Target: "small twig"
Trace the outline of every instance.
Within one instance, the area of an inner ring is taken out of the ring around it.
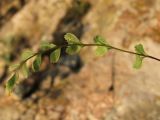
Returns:
[[[25,60],[21,62],[19,67],[13,71],[15,72],[21,68],[21,65],[22,67],[24,63],[25,63],[30,59],[34,57],[39,54],[43,54],[44,55],[49,53],[59,48],[63,48],[68,47],[74,45],[78,45],[84,47],[94,46],[92,47],[97,46],[103,46],[108,48],[114,50],[130,54],[138,55],[143,57],[152,59],[158,61],[160,61],[160,59],[149,55],[143,54],[141,54],[134,52],[122,49],[112,46],[104,44],[86,44],[82,43],[80,44],[66,44],[57,46],[53,48],[49,49],[45,51],[40,51],[34,54]]]

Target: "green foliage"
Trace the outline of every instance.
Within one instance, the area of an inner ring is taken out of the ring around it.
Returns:
[[[29,75],[29,70],[26,64],[27,63],[24,63],[21,68],[21,71],[24,77],[27,78]]]
[[[35,72],[39,71],[42,61],[42,57],[40,53],[38,56],[37,54],[37,56],[33,62],[32,67],[33,71]]]
[[[64,37],[67,42],[68,42],[69,46],[67,46],[66,51],[66,53],[72,55],[76,54],[80,51],[83,46],[81,42],[79,40],[75,35],[71,33],[67,33],[67,35],[66,33]]]
[[[30,50],[26,50],[22,53],[21,58],[21,62],[22,63],[18,64],[11,65],[9,69],[13,72],[14,72],[13,76],[7,81],[6,86],[6,88],[10,93],[13,89],[15,84],[18,79],[18,74],[16,73],[20,73],[19,69],[22,72],[24,77],[26,78],[29,76],[30,70],[29,72],[29,68],[26,64],[27,61],[33,57],[36,57],[33,62],[32,67],[33,71],[35,72],[39,71],[42,61],[42,55],[48,55],[49,52],[50,54],[50,62],[53,63],[57,63],[60,57],[61,53],[61,48],[66,48],[66,53],[70,54],[71,55],[76,54],[80,51],[82,47],[87,46],[96,46],[96,52],[95,50],[96,55],[101,56],[102,56],[111,49],[117,50],[119,51],[128,53],[136,55],[136,59],[133,65],[134,68],[139,69],[142,65],[143,59],[146,57],[160,61],[160,59],[147,55],[144,49],[142,44],[139,44],[135,46],[135,51],[137,52],[133,52],[125,50],[120,49],[112,46],[107,43],[103,37],[99,36],[94,37],[94,44],[84,44],[80,42],[80,41],[74,34],[70,33],[66,33],[64,37],[68,44],[57,46],[51,43],[46,42],[42,42],[40,46],[40,51],[36,53],[34,53]]]
[[[50,61],[51,63],[55,63],[58,62],[58,61],[60,57],[61,52],[61,48],[59,48],[55,50],[50,54]]]
[[[142,57],[138,55],[136,55],[136,57],[135,61],[133,65],[134,68],[137,69],[141,68],[143,60],[143,57]]]
[[[34,55],[34,53],[30,50],[26,50],[22,52],[21,57],[22,62],[23,61],[28,59]]]
[[[9,71],[13,71],[19,68],[20,66],[20,64],[14,64],[9,66]]]
[[[16,84],[16,82],[18,79],[18,74],[16,73],[7,81],[6,85],[6,89],[9,93],[12,92],[13,89],[15,84]]]
[[[64,36],[65,40],[69,43],[67,44],[73,44],[78,43],[76,44],[81,44],[81,42],[79,40],[74,34],[70,33],[66,33]]]
[[[40,46],[40,50],[44,51],[55,47],[57,45],[51,44],[53,43],[43,42],[45,41],[41,42]]]
[[[146,55],[146,53],[145,52],[142,44],[139,44],[135,46],[135,50],[137,54],[141,54],[140,55],[136,55],[136,57],[135,61],[133,65],[134,68],[137,69],[141,68],[143,62],[144,56],[141,55]]]
[[[106,51],[107,53],[110,48],[109,45],[105,40],[105,39],[100,36],[96,36],[94,39],[95,44],[100,45],[98,46],[97,47],[95,53],[97,56],[104,56],[102,55],[106,54]]]
[[[145,52],[142,44],[139,44],[135,46],[135,50],[137,53],[145,55],[146,53]]]
[[[103,45],[107,45],[108,44],[104,38],[98,35],[94,37],[94,41],[96,44]]]
[[[76,54],[80,51],[82,47],[77,45],[71,45],[66,48],[66,53],[72,55]]]

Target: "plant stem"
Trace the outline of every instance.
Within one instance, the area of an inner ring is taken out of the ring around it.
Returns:
[[[134,52],[122,49],[109,45],[103,44],[90,44],[78,43],[76,44],[66,44],[57,46],[53,48],[49,49],[45,51],[40,51],[36,53],[35,53],[31,56],[25,60],[21,61],[20,66],[15,70],[13,71],[15,72],[20,69],[23,65],[25,63],[30,59],[38,55],[39,54],[44,54],[44,55],[49,53],[59,48],[63,48],[73,45],[77,45],[85,47],[94,46],[102,46],[115,50],[126,53],[131,54],[137,55],[147,58],[153,59],[159,61],[160,61],[160,59],[149,55],[143,54],[141,54]]]
[[[142,56],[146,58],[154,59],[155,60],[160,61],[160,59],[149,55],[141,54],[134,52],[122,49],[112,46],[104,44],[105,45],[99,44],[81,44],[84,46],[102,46],[112,49],[122,52],[129,53],[127,54],[132,54]]]

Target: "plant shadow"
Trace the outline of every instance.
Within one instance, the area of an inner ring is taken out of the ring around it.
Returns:
[[[37,91],[41,89],[41,87],[44,83],[47,77],[48,76],[50,76],[52,78],[50,82],[50,86],[48,88],[45,92],[43,96],[49,95],[50,97],[54,99],[61,95],[61,90],[57,90],[55,89],[54,91],[54,86],[55,78],[58,77],[60,77],[62,81],[63,80],[73,73],[79,72],[83,65],[83,63],[79,55],[78,54],[74,55],[68,55],[65,53],[65,49],[62,49],[62,51],[60,59],[57,64],[49,64],[49,60],[47,60],[48,66],[47,64],[44,70],[37,73],[35,73],[27,80],[25,80],[21,83],[18,86],[19,91],[21,91],[20,97],[23,99],[24,99],[28,98]],[[84,27],[85,27],[82,21],[85,15],[87,14],[91,7],[90,3],[82,1],[73,1],[72,3],[72,7],[68,9],[65,15],[64,16],[59,22],[55,30],[52,35],[53,37],[53,43],[59,45],[65,44],[64,35],[65,34],[69,32],[74,34],[80,39],[82,36],[84,32]],[[56,90],[57,91],[59,92],[57,94]],[[22,90],[24,89],[25,87],[25,90]],[[18,92],[16,93],[19,94]]]

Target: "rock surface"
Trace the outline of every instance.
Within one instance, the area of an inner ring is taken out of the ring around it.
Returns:
[[[139,70],[134,70],[132,66],[135,56],[116,51],[112,51],[102,57],[96,57],[94,54],[94,48],[87,47],[83,49],[80,54],[83,65],[78,72],[74,72],[67,66],[55,65],[49,65],[48,70],[47,70],[41,74],[44,79],[34,77],[34,80],[41,81],[38,90],[25,99],[21,99],[16,95],[6,96],[4,89],[4,81],[0,88],[0,120],[160,120],[160,74],[159,70],[160,66],[159,62],[149,59],[144,59],[143,67]],[[131,0],[127,1],[121,0],[83,0],[90,3],[87,13],[76,16],[72,8],[73,0],[29,0],[17,13],[5,22],[0,29],[0,35],[1,41],[6,41],[6,37],[10,36],[14,37],[15,41],[20,40],[14,45],[16,46],[26,42],[28,46],[24,46],[19,50],[30,47],[34,50],[37,50],[40,39],[44,38],[50,41],[55,41],[56,36],[65,32],[75,32],[80,38],[83,43],[91,43],[95,35],[99,34],[106,38],[109,43],[115,46],[133,51],[134,51],[134,45],[138,43],[142,43],[147,53],[158,57],[160,54],[160,38],[159,34],[160,22],[160,0]],[[109,89],[114,80],[114,89],[110,90]],[[5,63],[0,61],[0,65],[3,69]],[[54,78],[54,85],[50,86],[51,85]],[[65,63],[68,65],[67,62],[74,59],[70,59]],[[3,50],[4,45],[0,46]],[[6,12],[0,12],[1,15]],[[69,23],[67,20],[73,21]],[[0,73],[4,73],[2,69]],[[18,54],[16,58],[18,59]]]

